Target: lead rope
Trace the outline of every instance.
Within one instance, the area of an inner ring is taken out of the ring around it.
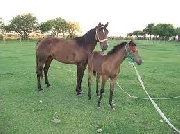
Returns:
[[[136,65],[135,67],[134,63],[131,63],[134,68],[139,81],[143,89],[147,95],[149,99],[153,105],[154,107],[157,111],[167,124],[177,132],[180,134],[180,131],[175,127],[174,127],[164,114],[155,102],[150,96],[146,90],[143,82],[140,75],[139,76],[139,72],[137,70]],[[133,97],[135,96],[130,96]]]

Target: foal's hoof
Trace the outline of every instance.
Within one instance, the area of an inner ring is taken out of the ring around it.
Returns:
[[[112,109],[113,110],[115,110],[114,106]]]
[[[82,93],[81,92],[77,92],[77,96],[80,97],[82,96]]]

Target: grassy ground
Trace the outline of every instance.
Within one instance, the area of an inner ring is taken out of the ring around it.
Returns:
[[[95,79],[93,79],[93,85],[92,100],[88,100],[87,95],[87,69],[83,81],[84,95],[79,98],[75,96],[76,74],[76,65],[63,64],[55,61],[53,61],[49,73],[49,77],[52,87],[49,89],[46,88],[43,81],[42,85],[45,90],[45,93],[37,92],[37,86],[35,70],[35,41],[17,42],[19,41],[8,41],[6,42],[0,42],[0,134],[23,134],[27,133],[48,134],[52,133],[65,134],[93,134],[97,133],[97,129],[102,128],[102,134],[169,134],[176,133],[162,119],[149,100],[135,99],[128,97],[117,85],[113,98],[116,104],[116,111],[112,111],[108,105],[109,89],[109,83],[106,84],[105,94],[104,95],[102,101],[101,109],[97,109],[97,98],[95,92]],[[180,86],[179,82],[180,78],[180,43],[159,41],[155,42],[151,41],[137,41],[141,57],[143,58],[144,64],[140,66],[136,66],[141,75],[145,85],[151,97],[174,97],[180,95]],[[147,97],[143,90],[138,82],[135,72],[128,64],[128,60],[126,58],[121,67],[121,73],[118,80],[119,84],[130,94],[141,98]],[[155,100],[159,107],[174,126],[180,129],[180,98],[176,99],[162,100]],[[119,41],[110,41],[110,45],[109,50],[115,45],[119,43]],[[52,118],[57,118],[61,121],[58,123]],[[96,49],[100,49],[98,45]]]

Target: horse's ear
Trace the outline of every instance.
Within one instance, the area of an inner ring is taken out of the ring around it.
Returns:
[[[108,26],[109,22],[107,22],[104,27],[106,28]]]
[[[101,27],[102,23],[101,25],[101,22],[99,22],[98,27]]]

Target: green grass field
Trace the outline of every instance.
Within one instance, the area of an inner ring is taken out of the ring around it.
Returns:
[[[52,86],[50,89],[45,88],[44,79],[41,84],[45,90],[45,93],[37,92],[37,86],[35,70],[35,41],[24,41],[20,42],[16,41],[10,41],[4,42],[0,41],[0,134],[55,134],[96,134],[98,128],[102,129],[102,134],[172,134],[176,132],[168,126],[166,122],[164,122],[149,100],[137,99],[131,98],[126,94],[116,85],[113,99],[116,104],[116,110],[111,110],[108,104],[109,92],[109,82],[106,83],[105,93],[102,99],[101,109],[97,109],[97,98],[95,92],[95,80],[93,77],[92,100],[88,100],[87,93],[87,71],[86,69],[82,84],[84,91],[83,97],[77,97],[75,92],[76,80],[76,66],[53,61],[49,73],[49,79]],[[138,45],[140,54],[144,62],[141,66],[136,66],[139,72],[150,96],[155,98],[160,97],[169,97],[171,98],[180,95],[180,43],[176,42],[152,41],[135,41]],[[147,97],[138,81],[134,69],[128,65],[128,59],[126,59],[121,66],[121,72],[118,78],[118,82],[125,91],[134,96],[141,98]],[[180,129],[180,98],[175,99],[163,100],[154,100],[174,126]],[[119,44],[119,41],[109,41],[110,46],[108,50],[112,49],[113,45]],[[61,121],[58,123],[52,118],[57,118]],[[98,45],[96,49],[100,49]]]

